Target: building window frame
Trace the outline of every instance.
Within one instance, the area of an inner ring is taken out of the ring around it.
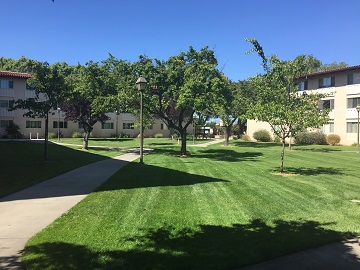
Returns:
[[[300,91],[304,91],[308,90],[308,81],[301,81],[303,82],[299,82],[298,87],[299,87],[298,90]]]
[[[126,130],[130,130],[134,129],[134,123],[132,122],[127,122],[123,123],[123,129]]]
[[[356,106],[360,106],[360,97],[348,97],[347,100],[347,109],[352,109],[358,107]]]
[[[14,100],[0,100],[0,108],[12,109],[14,104]]]
[[[0,80],[0,89],[12,89],[14,88],[14,84],[13,81],[9,80]]]
[[[14,123],[13,120],[0,120],[0,128],[7,128],[9,125]]]
[[[59,122],[59,127],[63,129],[67,129],[68,128],[68,124],[67,121],[53,121],[53,128],[58,128],[58,124]]]
[[[26,123],[26,128],[41,128],[41,121],[35,120],[27,120]]]
[[[347,122],[346,125],[346,133],[357,133],[357,131],[358,123],[356,122]]]
[[[347,85],[358,84],[360,84],[360,72],[356,73],[352,73],[347,75]]]
[[[335,77],[331,76],[333,77],[328,77],[320,78],[319,81],[319,88],[325,88],[334,87],[335,85]]]
[[[112,122],[103,122],[105,123],[101,123],[101,128],[104,129],[114,129],[114,123]]]

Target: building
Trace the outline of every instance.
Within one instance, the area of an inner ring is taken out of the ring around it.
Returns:
[[[11,122],[19,126],[22,134],[23,138],[39,139],[44,138],[45,130],[45,119],[39,118],[29,118],[23,117],[24,111],[20,110],[9,111],[8,109],[12,107],[15,100],[35,97],[35,92],[27,87],[26,80],[32,76],[26,73],[0,71],[0,138],[4,137],[6,128]],[[114,134],[125,134],[131,137],[137,137],[140,133],[139,128],[134,127],[134,123],[135,119],[134,115],[127,113],[107,113],[110,119],[103,123],[96,123],[92,132],[92,137],[110,137]],[[70,137],[75,132],[85,132],[78,123],[65,121],[65,115],[55,107],[49,114],[49,131],[57,135],[60,130],[60,134],[65,137]],[[160,120],[155,120],[152,126],[145,127],[144,134],[146,138],[160,133],[167,137],[171,135],[165,123]]]
[[[320,102],[320,109],[324,108],[328,108],[331,110],[329,114],[330,121],[320,129],[326,134],[338,134],[341,138],[341,144],[346,145],[350,145],[357,142],[357,128],[358,114],[356,107],[360,105],[360,65],[354,66],[319,72],[299,77],[299,91],[315,92],[329,95]],[[248,133],[251,137],[256,130],[261,129],[271,130],[270,126],[268,123],[252,120],[248,120]]]

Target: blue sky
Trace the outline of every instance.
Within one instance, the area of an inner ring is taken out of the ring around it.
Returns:
[[[354,0],[268,0],[253,1],[249,0],[128,0],[55,0],[54,4],[51,0],[0,0],[2,26],[0,48],[0,56],[17,59],[21,56],[51,63],[58,62],[65,62],[69,64],[84,63],[90,60],[99,61],[106,59],[109,53],[120,59],[136,61],[141,54],[165,60],[172,55],[176,55],[192,46],[198,50],[206,45],[214,50],[219,62],[219,68],[231,79],[235,81],[245,79],[262,71],[260,58],[256,54],[248,55],[244,54],[252,48],[250,43],[244,41],[244,38],[253,37],[259,41],[267,55],[276,54],[283,60],[290,60],[301,54],[311,54],[325,63],[338,62],[342,61],[352,65],[360,65],[360,0]]]

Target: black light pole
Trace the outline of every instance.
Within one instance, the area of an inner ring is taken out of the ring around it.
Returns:
[[[136,82],[137,89],[139,90],[140,94],[140,164],[143,164],[143,91],[145,90],[147,83],[146,79],[142,77],[139,77]]]
[[[359,131],[360,133],[359,126],[360,128],[359,120],[360,106],[358,106],[356,107],[357,113],[357,117],[358,115],[357,120],[358,120],[357,123],[357,153],[360,153],[359,144]]]
[[[57,108],[58,114],[58,141],[60,141],[60,111],[61,111],[60,107]]]

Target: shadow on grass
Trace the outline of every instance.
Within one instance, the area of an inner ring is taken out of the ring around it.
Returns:
[[[324,152],[322,153],[331,152],[340,152],[343,150],[333,148],[330,146],[318,148],[319,147],[311,147],[307,146],[301,147],[302,146],[300,146],[293,147],[293,150],[300,151],[319,152]]]
[[[239,141],[236,141],[231,143],[231,145],[237,146],[240,147],[247,147],[258,148],[262,148],[277,147],[282,145],[280,143],[270,142],[253,142]]]
[[[114,141],[118,142],[122,142],[125,141],[125,142],[129,141],[133,141],[135,139],[133,138],[91,138],[90,137],[89,142],[93,141],[98,142],[102,142],[102,141],[106,142],[106,141],[110,142],[114,142]]]
[[[207,158],[222,161],[232,162],[247,161],[257,161],[257,157],[264,155],[260,152],[240,152],[229,149],[207,149],[197,148],[197,149],[187,153],[189,153],[187,158],[190,160],[193,158]],[[155,153],[157,153],[169,156],[180,157],[180,150],[172,148],[166,148],[161,149],[155,149]]]
[[[302,167],[298,168],[292,167],[287,167],[284,169],[284,173],[289,173],[293,174],[309,176],[320,175],[343,175],[345,170],[336,168],[329,167],[325,167],[307,168]]]
[[[230,181],[204,176],[195,174],[191,174],[176,170],[150,165],[143,165],[134,162],[127,165],[121,172],[121,174],[116,174],[100,187],[96,191],[102,191],[124,189],[143,188],[165,186],[181,186],[199,184],[204,183],[221,182],[225,183]]]
[[[165,225],[155,228],[145,229],[137,235],[130,235],[117,239],[119,245],[133,247],[129,249],[114,248],[110,250],[62,242],[47,242],[36,245],[27,246],[24,252],[23,261],[28,269],[233,269],[278,257],[301,250],[351,237],[354,234],[334,231],[323,227],[327,225],[312,221],[291,221],[275,220],[273,226],[269,226],[259,219],[252,221],[248,224],[234,224],[230,226],[202,225],[196,228],[188,228],[178,229],[169,225]],[[339,253],[332,256],[339,260],[344,260],[344,256],[359,264],[359,259],[350,253],[350,248],[343,244]],[[11,262],[11,258],[2,258],[6,261]],[[321,260],[322,266],[325,262]]]
[[[264,155],[260,152],[240,152],[229,149],[203,149],[205,150],[200,150],[195,154],[190,156],[193,158],[207,158],[222,161],[232,162],[247,161],[257,161],[257,157]]]

